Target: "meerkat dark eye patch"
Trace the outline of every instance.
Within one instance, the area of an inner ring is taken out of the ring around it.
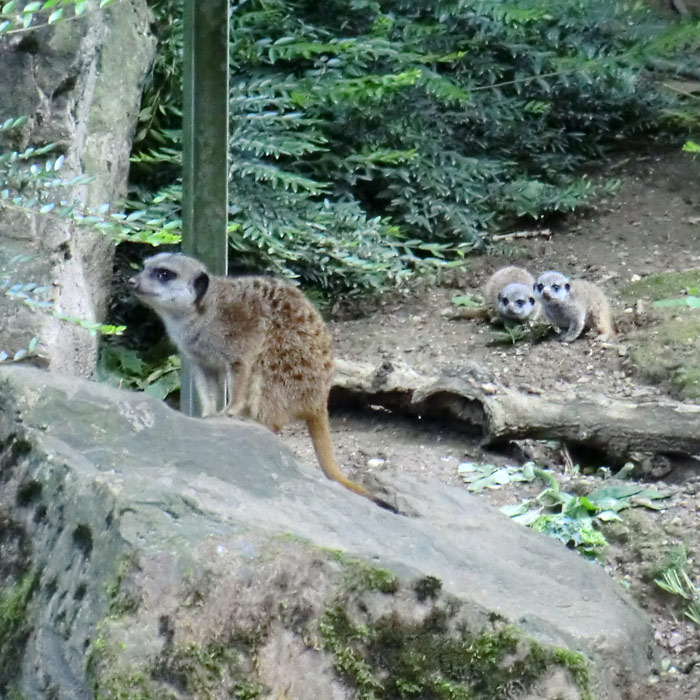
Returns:
[[[536,304],[535,303],[535,299],[532,297],[529,298],[529,303],[532,305]]]
[[[167,282],[177,277],[177,274],[173,271],[167,268],[158,267],[160,268],[155,268],[151,271],[150,276],[160,282]]]
[[[535,285],[535,290],[539,292],[542,292],[544,288],[544,285],[541,283],[539,283]]]
[[[568,283],[565,284],[565,289],[567,292],[570,291],[570,284]]]
[[[198,304],[200,303],[209,286],[209,275],[205,272],[201,272],[194,280],[193,285],[196,297],[195,299],[195,303]]]
[[[500,298],[500,302],[503,306],[507,306],[509,302],[509,301],[507,298],[503,297]]]

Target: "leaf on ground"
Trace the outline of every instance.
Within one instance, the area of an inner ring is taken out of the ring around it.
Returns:
[[[178,373],[174,371],[166,373],[154,382],[144,387],[144,393],[159,399],[163,400],[174,391],[180,388],[180,378]]]
[[[483,305],[482,302],[471,295],[457,295],[452,297],[452,303],[458,306],[462,307],[473,308],[477,308]]]
[[[527,465],[523,468],[507,466],[503,467],[487,464],[478,464],[467,462],[460,464],[457,469],[459,475],[468,485],[468,489],[473,492],[479,492],[486,488],[499,488],[511,482],[531,481],[536,477],[531,466],[526,469]]]
[[[660,491],[640,485],[628,484],[620,484],[600,488],[588,494],[587,498],[597,508],[604,511],[612,511],[617,512],[636,505],[643,506],[654,509],[660,509],[660,506],[654,505],[653,501],[667,498],[671,495],[671,491]]]
[[[568,546],[581,547],[591,553],[594,547],[604,546],[608,543],[602,533],[596,531],[591,518],[571,518],[562,514],[549,514],[540,516],[532,524],[532,529],[557,538]]]
[[[528,499],[519,503],[502,506],[499,510],[506,515],[513,518],[532,512],[531,507],[532,501]]]
[[[686,306],[692,308],[700,308],[700,296],[683,296],[685,297],[659,300],[653,302],[652,306],[657,308]]]
[[[597,514],[596,517],[603,522],[618,521],[622,521],[622,518],[615,512],[610,510],[606,510]]]

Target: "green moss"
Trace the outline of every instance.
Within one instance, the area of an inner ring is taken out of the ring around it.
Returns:
[[[119,654],[123,646],[110,641],[101,634],[93,642],[88,653],[87,664],[87,672],[93,679],[93,690],[95,700],[165,700],[174,700],[174,695],[159,694],[159,690],[144,671],[133,669],[121,669],[119,662]]]
[[[178,696],[174,693],[157,686],[145,675],[138,673],[121,675],[116,674],[103,679],[102,683],[95,689],[94,700],[177,700]]]
[[[673,377],[673,382],[679,389],[682,396],[689,398],[696,399],[700,399],[700,360],[696,366],[686,367],[680,367]]]
[[[686,292],[700,287],[700,270],[688,270],[680,272],[670,272],[651,275],[640,280],[626,285],[621,291],[621,296],[626,299],[649,298],[655,301],[663,299],[678,297]]]
[[[700,399],[700,317],[695,310],[685,311],[683,316],[679,317],[675,309],[672,314],[668,311],[663,313],[662,320],[650,329],[630,335],[630,342],[635,346],[630,355],[631,359],[642,378],[653,383],[667,383],[675,393],[684,398]]]
[[[116,576],[112,582],[107,584],[106,588],[106,592],[109,599],[109,606],[110,615],[117,617],[126,614],[136,612],[141,602],[140,597],[134,592],[127,589],[123,584],[126,577],[137,565],[136,561],[133,555],[125,555],[120,560]]]
[[[577,686],[582,689],[584,698],[592,698],[592,694],[590,688],[590,680],[587,660],[582,654],[568,649],[559,648],[554,650],[553,654],[556,662],[565,667],[572,675]]]
[[[419,578],[398,597],[398,578],[391,572],[348,557],[340,552],[314,549],[304,554],[332,584],[323,600],[310,602],[274,558],[272,571],[285,574],[279,597],[270,598],[247,619],[213,625],[206,639],[188,640],[188,623],[178,623],[177,613],[161,623],[162,644],[152,645],[157,657],[142,658],[138,651],[125,648],[118,640],[118,630],[129,629],[129,615],[105,621],[105,630],[112,629],[108,641],[99,637],[93,645],[89,667],[94,679],[95,700],[172,700],[183,697],[193,700],[261,700],[270,696],[270,689],[260,684],[255,662],[260,649],[268,642],[271,631],[283,628],[294,635],[311,653],[329,653],[339,677],[353,689],[353,697],[362,700],[389,700],[427,698],[435,700],[500,700],[521,691],[535,691],[536,683],[554,668],[565,668],[583,700],[591,700],[587,662],[580,654],[537,644],[495,616],[482,620],[475,632],[462,623],[462,603],[441,593],[441,581],[434,577]],[[203,615],[210,615],[212,601],[198,579],[197,590],[203,591],[197,605]],[[189,611],[192,587],[183,587],[179,596]],[[420,617],[398,611],[415,607],[417,598],[422,603]],[[276,550],[260,553],[261,562],[273,555],[282,556]],[[217,615],[231,620],[222,610]]]
[[[15,688],[11,688],[7,695],[7,700],[27,700],[26,696],[22,692]]]
[[[383,617],[371,624],[358,624],[352,621],[342,606],[336,606],[325,613],[320,625],[324,648],[333,654],[337,671],[357,689],[356,697],[362,700],[382,700],[392,698],[434,698],[438,700],[494,700],[510,696],[513,688],[530,688],[553,665],[563,666],[569,671],[583,698],[592,698],[587,664],[583,656],[565,649],[551,649],[524,638],[516,628],[502,625],[475,634],[465,629],[458,632],[449,630],[450,612],[438,606],[421,623],[407,623],[394,614]]]
[[[252,654],[237,650],[236,645],[228,642],[211,641],[203,645],[195,643],[165,649],[156,660],[147,661],[142,668],[122,668],[120,664],[121,646],[100,637],[94,642],[90,656],[89,667],[94,679],[95,700],[174,700],[185,696],[193,700],[219,700],[223,698],[232,698],[236,700],[256,700],[267,696],[267,689],[249,677],[253,674],[246,669],[251,663]]]
[[[18,582],[14,585],[0,590],[0,659],[4,660],[0,666],[0,690],[4,690],[16,671],[27,638],[32,626],[29,611],[29,605],[37,586],[39,575],[35,573],[28,573]]]
[[[419,602],[423,602],[428,599],[433,600],[437,598],[442,588],[442,583],[439,578],[432,576],[426,576],[414,582],[413,587]]]
[[[260,685],[248,679],[245,669],[247,654],[239,652],[231,642],[211,641],[204,645],[192,643],[183,648],[177,648],[166,653],[153,672],[156,677],[164,678],[193,698],[205,700],[217,700],[222,697],[240,698],[246,700],[253,700],[262,697],[265,689]]]
[[[399,589],[399,579],[394,573],[384,568],[372,566],[361,560],[349,557],[339,550],[326,550],[332,559],[342,564],[343,568],[345,586],[348,590],[355,591],[365,590],[391,594],[396,593]]]

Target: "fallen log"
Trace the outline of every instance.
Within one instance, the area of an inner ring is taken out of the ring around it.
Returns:
[[[444,371],[440,376],[425,376],[400,363],[385,362],[379,365],[339,360],[332,392],[334,400],[351,400],[380,405],[390,409],[425,416],[448,415],[470,432],[481,434],[488,445],[519,439],[559,440],[571,445],[593,448],[621,460],[636,453],[646,455],[700,455],[700,406],[670,400],[641,402],[625,401],[604,396],[578,393],[568,397],[547,397],[506,387],[479,365],[470,364]]]

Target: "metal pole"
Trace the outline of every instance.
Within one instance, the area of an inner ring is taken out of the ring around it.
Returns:
[[[228,76],[229,54],[229,0],[185,0],[183,21],[184,43],[183,184],[182,220],[183,228],[182,248],[184,252],[201,260],[213,274],[227,274],[228,153],[229,91]],[[181,377],[181,410],[189,415],[198,415],[199,409],[188,364],[183,357],[183,369]],[[220,387],[217,405],[223,407],[224,387]]]

